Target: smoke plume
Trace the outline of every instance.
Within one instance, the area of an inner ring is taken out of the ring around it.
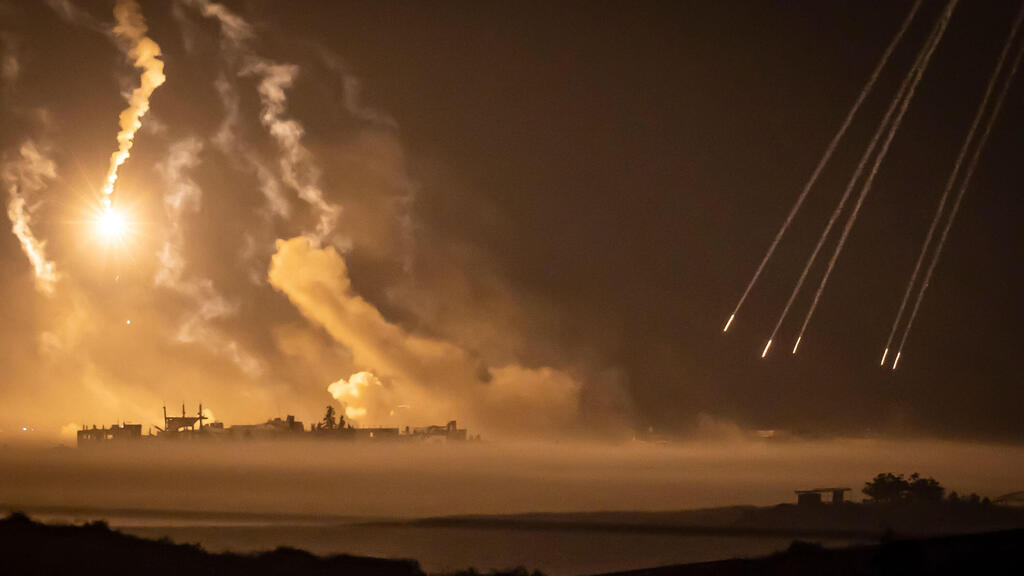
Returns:
[[[530,368],[515,364],[490,369],[461,347],[450,342],[417,335],[386,319],[375,306],[353,291],[344,259],[332,247],[316,248],[308,238],[279,239],[269,272],[270,285],[284,293],[306,318],[325,329],[339,343],[350,350],[359,373],[331,384],[328,391],[346,406],[346,414],[367,424],[428,424],[458,418],[467,422],[471,428],[493,435],[539,436],[571,432],[580,426],[580,383],[566,372],[548,367]]]
[[[28,205],[28,200],[32,195],[45,187],[47,181],[56,178],[56,165],[52,160],[41,153],[30,139],[21,145],[17,158],[3,164],[2,179],[8,190],[9,199],[7,212],[12,224],[12,231],[18,239],[33,268],[36,288],[44,294],[53,295],[58,277],[54,263],[46,258],[45,243],[37,238],[31,228],[31,210]]]
[[[117,24],[113,27],[116,37],[127,42],[127,53],[133,59],[135,67],[142,70],[140,86],[132,91],[129,100],[129,105],[119,116],[120,131],[117,136],[118,150],[112,154],[105,185],[103,191],[107,205],[111,199],[118,175],[117,170],[129,158],[135,135],[141,125],[141,118],[149,111],[151,97],[154,91],[165,82],[166,78],[163,72],[164,62],[160,59],[161,53],[159,45],[147,36],[147,28],[139,6],[134,0],[119,0],[115,6],[114,13]]]
[[[221,295],[209,278],[185,278],[184,236],[183,218],[199,210],[203,191],[186,173],[199,165],[202,142],[189,138],[173,144],[166,160],[158,168],[169,185],[164,198],[165,211],[169,224],[166,238],[158,255],[160,264],[155,279],[156,285],[168,288],[189,299],[194,306],[177,331],[176,340],[185,343],[199,343],[218,354],[228,358],[251,378],[263,373],[262,363],[246,351],[237,343],[224,335],[211,325],[211,321],[236,314],[237,306]]]

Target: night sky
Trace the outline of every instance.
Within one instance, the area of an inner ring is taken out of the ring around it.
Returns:
[[[1024,119],[1022,80],[1011,86],[896,372],[878,367],[878,359],[932,214],[1017,9],[1018,1],[961,2],[908,111],[796,357],[788,353],[823,266],[816,267],[771,353],[760,360],[762,347],[841,190],[910,62],[945,3],[928,0],[727,336],[720,330],[798,193],[912,3],[908,2],[449,2],[432,5],[404,2],[140,1],[149,37],[161,47],[166,83],[156,89],[117,185],[115,204],[130,216],[125,238],[100,240],[93,224],[126,96],[140,80],[113,28],[113,1],[0,2],[0,140],[5,204],[20,196],[58,280],[41,286],[17,236],[0,239],[0,429],[33,424],[44,434],[83,424],[157,420],[161,404],[204,403],[218,419],[240,423],[293,412],[308,422],[333,401],[361,424],[433,423],[455,418],[491,436],[621,435],[650,427],[665,434],[768,429],[804,436],[919,436],[1016,442],[1024,438],[1020,324],[1024,319],[1019,152]],[[25,144],[31,141],[35,168],[50,162],[52,178],[26,169]],[[337,219],[325,234],[316,228],[332,212]]]

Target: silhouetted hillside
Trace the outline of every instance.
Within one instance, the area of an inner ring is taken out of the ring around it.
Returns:
[[[1024,569],[1024,529],[992,533],[953,536],[920,540],[892,540],[879,545],[838,549],[827,549],[817,545],[796,541],[785,551],[764,558],[752,559],[740,559],[662,567],[604,575],[610,576],[856,576],[897,575],[901,576],[948,575],[1019,575]]]
[[[416,560],[400,560],[344,555],[320,557],[302,550],[284,547],[257,554],[209,553],[197,545],[177,544],[165,539],[149,540],[111,530],[105,522],[96,522],[83,525],[48,525],[33,521],[23,514],[15,513],[0,520],[0,575],[104,574],[109,576],[127,574],[135,576],[226,575],[261,576],[265,575],[336,576],[426,576]],[[544,576],[539,572],[531,572],[521,567],[507,571],[479,572],[473,568],[449,573],[443,576]]]
[[[110,530],[104,522],[93,523],[82,526],[53,526],[37,523],[20,514],[14,514],[0,521],[0,573],[24,575],[41,574],[133,574],[149,576],[190,574],[195,575],[273,575],[296,574],[304,576],[331,575],[424,576],[417,562],[410,560],[393,560],[348,556],[319,557],[300,550],[285,548],[254,555],[211,554],[194,545],[175,544],[165,540],[156,541],[143,539]]]

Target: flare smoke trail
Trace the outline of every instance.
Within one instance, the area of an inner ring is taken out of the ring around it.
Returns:
[[[801,339],[815,312],[838,258],[844,247],[850,232],[858,216],[864,201],[871,189],[879,168],[886,156],[893,138],[898,131],[907,110],[915,94],[916,88],[926,71],[931,58],[941,40],[958,0],[950,0],[941,18],[941,29],[938,36],[931,45],[923,62],[918,68],[895,118],[890,125],[889,130],[858,196],[828,263],[797,337],[798,344]]]
[[[888,126],[893,114],[902,101],[918,71],[937,43],[945,29],[944,24],[947,20],[947,14],[951,13],[950,6],[955,6],[957,0],[950,0],[950,3],[931,31],[928,38],[917,55],[914,62],[904,77],[896,93],[859,162],[825,228],[802,271],[780,316],[772,330],[769,342],[773,340],[787,315],[822,247],[846,203],[856,183],[860,178],[883,133]],[[792,349],[795,355],[798,344]]]
[[[56,164],[40,152],[31,140],[24,143],[20,148],[18,158],[4,164],[1,176],[10,196],[7,213],[12,223],[12,231],[18,239],[24,252],[33,268],[37,290],[47,295],[53,295],[58,277],[54,263],[46,257],[45,242],[38,240],[31,228],[31,216],[26,206],[27,200],[26,196],[44,188],[46,181],[56,178]]]
[[[302,142],[305,132],[303,125],[296,119],[287,117],[287,90],[291,88],[300,71],[297,65],[280,63],[257,56],[245,45],[254,35],[250,24],[223,5],[205,0],[187,0],[188,4],[196,8],[205,18],[214,19],[219,23],[222,33],[234,55],[243,59],[243,65],[237,73],[241,76],[255,76],[259,79],[257,90],[261,103],[260,122],[277,144],[281,154],[279,162],[283,182],[316,212],[318,222],[313,236],[319,243],[333,232],[342,208],[328,201],[319,183],[320,172],[309,151]],[[255,166],[263,189],[276,213],[286,215],[288,211],[267,171],[259,166]],[[231,107],[231,87],[225,81],[218,89]],[[226,144],[231,137],[229,132],[220,132]]]
[[[884,366],[891,344],[904,313],[912,291],[915,285],[924,260],[946,205],[950,193],[959,175],[964,160],[974,140],[977,129],[990,103],[998,78],[1002,71],[1024,16],[1024,4],[1012,25],[1009,35],[997,60],[996,65],[989,79],[983,96],[966,136],[941,196],[939,202],[915,264],[887,339],[880,365]]]
[[[140,86],[132,91],[128,108],[121,112],[119,119],[120,130],[117,136],[118,150],[112,154],[110,165],[103,190],[105,207],[110,207],[119,167],[129,158],[135,135],[141,125],[141,119],[149,109],[151,96],[156,89],[165,82],[166,78],[163,72],[164,62],[160,59],[161,51],[156,42],[146,36],[147,28],[139,6],[134,0],[118,0],[113,12],[117,23],[114,28],[114,35],[129,42],[128,55],[134,59],[134,66],[142,70]]]
[[[1001,110],[1006,95],[1019,67],[1024,51],[1024,43],[1020,43],[1009,72],[1004,81],[991,114],[988,118],[984,129],[973,152],[963,179],[936,247],[916,297],[915,302],[901,338],[897,354],[897,359],[892,366],[894,370],[915,320],[925,293],[929,285],[936,265],[940,257],[949,233],[978,162],[980,154],[986,143],[992,128]]]
[[[845,134],[858,110],[875,85],[882,71],[916,15],[922,0],[916,0],[896,34],[890,42],[854,103],[847,113],[839,129],[830,141],[818,163],[770,245],[724,327],[722,331],[726,333],[775,250],[782,237],[788,229],[816,181],[831,157],[838,144]]]

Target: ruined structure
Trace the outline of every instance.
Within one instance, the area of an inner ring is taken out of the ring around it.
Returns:
[[[204,416],[201,403],[195,415],[188,415],[183,404],[181,416],[169,416],[165,405],[163,412],[163,427],[155,426],[157,433],[142,435],[142,424],[115,424],[108,428],[86,427],[78,431],[78,446],[82,447],[134,441],[167,440],[266,440],[319,439],[359,441],[418,441],[441,442],[467,440],[467,430],[458,428],[455,419],[446,424],[412,428],[384,427],[364,427],[342,426],[331,428],[315,425],[306,430],[302,422],[289,414],[283,419],[278,417],[259,424],[226,425],[221,422],[204,423],[210,417]]]

